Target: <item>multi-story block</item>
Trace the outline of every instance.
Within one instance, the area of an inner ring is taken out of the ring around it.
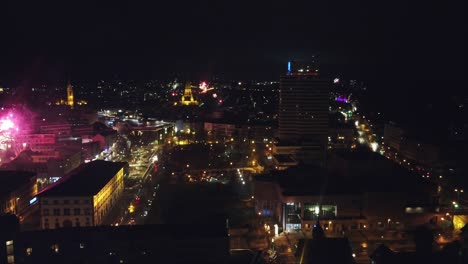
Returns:
[[[43,229],[53,229],[62,227],[81,226],[95,226],[105,224],[106,217],[119,200],[122,194],[124,187],[124,176],[126,163],[118,162],[109,162],[98,160],[82,165],[61,179],[57,184],[46,189],[39,195],[41,214],[41,225]]]

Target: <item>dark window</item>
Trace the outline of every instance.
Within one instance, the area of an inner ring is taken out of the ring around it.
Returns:
[[[79,204],[79,200],[74,200],[74,204]]]
[[[41,202],[45,205],[48,205],[48,200],[45,199]]]
[[[56,222],[55,224],[55,228],[60,228],[60,226],[59,222]]]
[[[69,200],[63,200],[64,205],[65,204],[69,204]]]
[[[67,219],[68,220],[64,220],[63,223],[63,227],[72,227],[72,221],[71,221]]]
[[[68,216],[69,214],[70,216],[70,208],[64,208],[64,215]]]
[[[45,223],[44,226],[45,229],[49,229],[49,223]]]
[[[55,216],[59,216],[60,214],[60,209],[56,208],[54,209],[53,210],[53,215]]]
[[[85,208],[84,211],[85,216],[86,215],[90,215],[91,213],[91,212],[90,208]]]
[[[49,214],[49,209],[43,209],[43,214],[44,216],[48,216]]]
[[[56,205],[60,203],[59,202],[58,200],[54,200],[53,203],[54,204]]]
[[[74,215],[80,215],[81,213],[81,212],[80,208],[74,208]]]
[[[89,200],[86,199],[84,200],[83,201],[84,204],[89,204]]]

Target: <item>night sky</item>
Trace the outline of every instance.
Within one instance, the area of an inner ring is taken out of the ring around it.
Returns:
[[[53,5],[38,1],[33,4],[21,4],[16,1],[3,1],[0,5],[0,79],[37,79],[42,80],[63,79],[68,71],[75,79],[124,78],[151,78],[166,77],[176,73],[192,78],[205,78],[216,74],[234,78],[275,79],[285,70],[286,61],[292,59],[306,59],[316,54],[327,72],[374,83],[384,83],[394,89],[404,91],[401,83],[412,83],[412,89],[418,92],[429,89],[414,84],[431,81],[460,83],[464,77],[465,70],[466,22],[463,16],[463,1],[409,1],[405,0],[387,1],[351,1],[347,0],[315,1],[280,1],[156,1],[152,4],[139,4],[129,1],[124,5],[115,1],[108,4],[70,4],[62,1]]]

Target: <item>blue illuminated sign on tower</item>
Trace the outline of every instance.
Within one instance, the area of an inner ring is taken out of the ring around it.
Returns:
[[[291,61],[288,61],[288,71],[290,74],[291,70]]]

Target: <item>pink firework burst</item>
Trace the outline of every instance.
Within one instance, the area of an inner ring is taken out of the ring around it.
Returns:
[[[15,125],[13,121],[9,119],[4,119],[0,120],[0,131],[7,131],[15,128]]]

